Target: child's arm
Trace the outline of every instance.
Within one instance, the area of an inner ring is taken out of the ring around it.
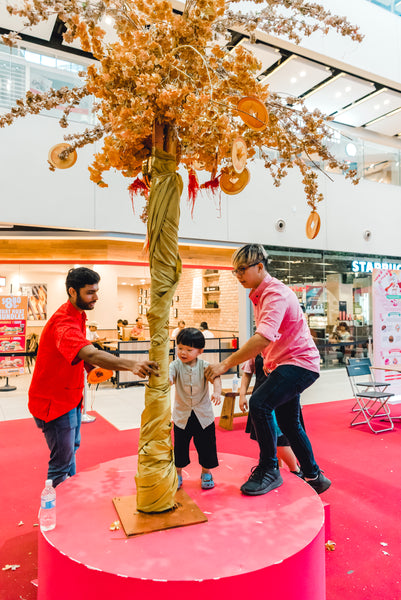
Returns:
[[[169,379],[170,385],[174,385],[176,377],[176,372],[174,362],[176,361],[173,361],[169,366]]]
[[[252,373],[243,372],[241,382],[239,393],[239,407],[242,412],[246,412],[248,409],[248,403],[246,397],[246,393],[248,389],[250,382],[252,378]]]
[[[220,377],[216,377],[216,378],[213,382],[213,392],[211,396],[211,400],[215,405],[219,405],[221,402],[221,394],[222,388],[221,379]]]

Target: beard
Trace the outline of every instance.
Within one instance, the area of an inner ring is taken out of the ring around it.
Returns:
[[[84,301],[80,295],[80,293],[78,290],[76,301],[76,305],[79,309],[84,310],[93,310],[95,305],[95,302],[88,303]]]

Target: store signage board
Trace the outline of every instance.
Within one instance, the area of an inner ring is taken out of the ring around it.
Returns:
[[[401,270],[401,263],[385,262],[376,262],[370,261],[352,260],[352,271],[356,273],[363,272],[369,273],[373,273],[373,269],[390,270]]]
[[[401,270],[374,269],[372,281],[373,289],[373,364],[380,367],[401,368]],[[401,398],[401,373],[390,371],[375,371],[375,378],[391,382],[391,391]]]
[[[17,374],[23,374],[25,369],[25,356],[1,356],[1,352],[25,352],[26,334],[27,306],[27,296],[22,296],[4,295],[0,297],[0,376],[5,377]]]

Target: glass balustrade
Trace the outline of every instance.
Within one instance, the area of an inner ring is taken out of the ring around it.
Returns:
[[[394,13],[400,16],[401,16],[401,0],[366,0]]]
[[[57,90],[63,87],[71,88],[82,85],[82,80],[78,73],[86,70],[86,65],[81,63],[43,54],[29,50],[8,47],[0,43],[0,109],[8,109],[14,106],[17,99],[24,97],[27,91],[38,92],[46,92],[52,89]],[[89,96],[82,99],[78,105],[73,107],[68,118],[71,122],[93,123],[95,118],[92,112],[93,98]],[[48,116],[58,118],[62,117],[64,106],[60,105],[56,108],[42,113]]]

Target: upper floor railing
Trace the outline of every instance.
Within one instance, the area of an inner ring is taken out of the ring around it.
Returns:
[[[401,0],[368,0],[368,1],[373,3],[400,16],[401,16]]]

